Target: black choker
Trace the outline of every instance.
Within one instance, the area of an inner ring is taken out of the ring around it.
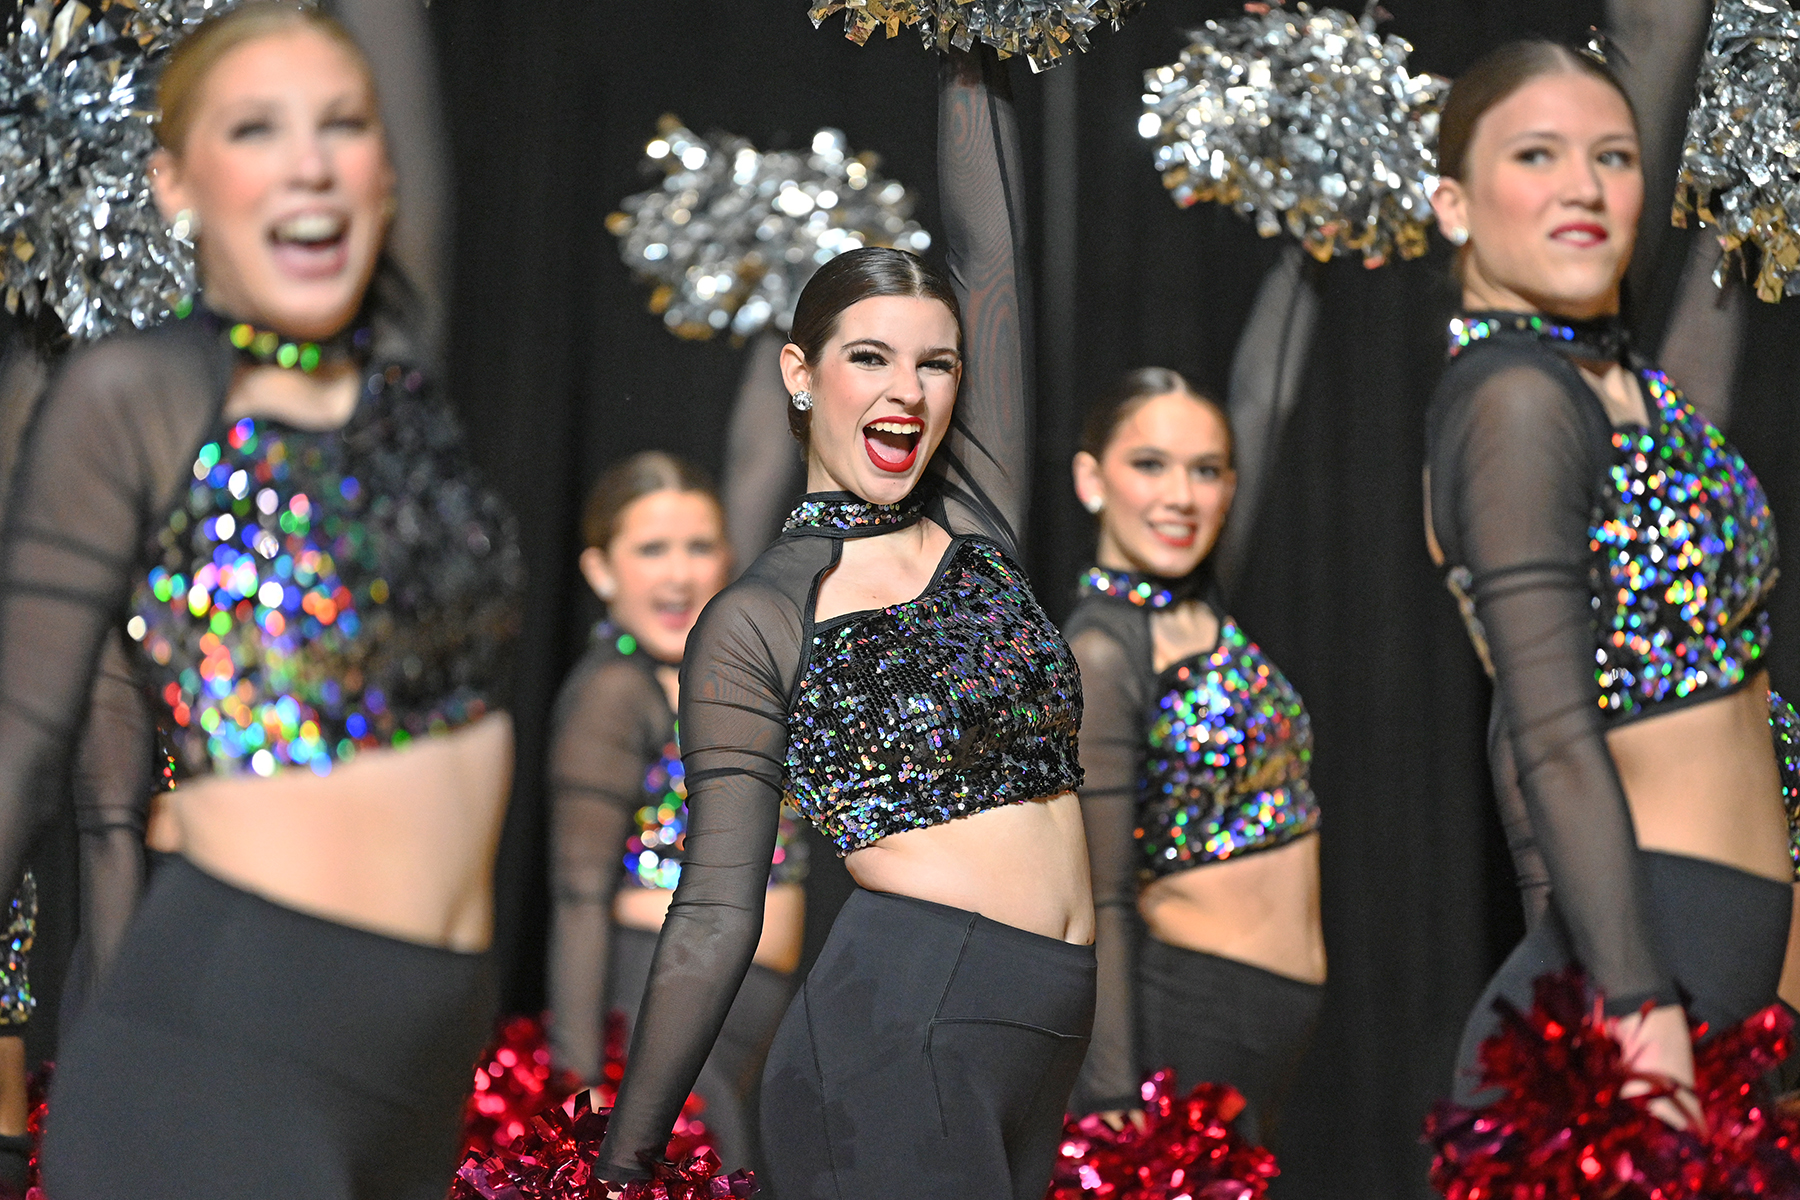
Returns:
[[[367,324],[356,322],[336,336],[321,342],[290,339],[272,331],[259,329],[247,322],[236,322],[212,310],[197,306],[187,298],[176,308],[177,317],[184,318],[196,314],[219,333],[236,354],[250,366],[271,366],[311,373],[328,363],[366,359],[372,340],[372,332]]]
[[[1096,566],[1087,570],[1078,583],[1078,594],[1082,597],[1096,594],[1126,601],[1134,605],[1154,610],[1163,608],[1194,597],[1200,590],[1201,570],[1180,579],[1172,579],[1104,568]]]
[[[1623,362],[1628,345],[1627,331],[1621,319],[1615,315],[1591,321],[1562,321],[1542,314],[1488,311],[1462,314],[1451,320],[1449,327],[1449,355],[1453,358],[1473,344],[1500,334],[1520,334],[1535,338],[1572,357],[1590,362]]]
[[[923,501],[916,491],[903,500],[891,505],[874,504],[847,492],[823,492],[807,494],[784,521],[783,532],[810,530],[861,535],[891,531],[913,525],[920,518]]]

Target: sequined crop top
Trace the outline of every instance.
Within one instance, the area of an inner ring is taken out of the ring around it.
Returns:
[[[808,496],[776,543],[708,606],[690,637],[682,672],[680,728],[689,810],[680,883],[672,902],[596,1173],[604,1179],[644,1178],[646,1160],[660,1155],[758,943],[765,879],[785,790],[845,851],[895,832],[1073,788],[1079,777],[1074,740],[1079,718],[1078,678],[1067,651],[1015,565],[1033,469],[1031,387],[1022,280],[1023,203],[1016,128],[1002,70],[989,54],[952,52],[941,75],[939,180],[947,265],[962,308],[963,372],[952,419],[909,506],[883,509],[842,496]],[[886,533],[914,521],[921,511],[955,539],[935,578],[919,598],[881,610],[815,623],[817,586],[848,538]],[[1000,702],[1010,687],[1017,712]]]
[[[505,674],[507,650],[517,627],[521,566],[511,522],[495,497],[472,480],[456,424],[418,370],[369,369],[363,395],[345,427],[320,433],[253,416],[214,425],[195,453],[184,496],[160,521],[131,602],[127,633],[141,645],[155,693],[167,708],[180,765],[187,772],[270,775],[294,767],[323,776],[365,748],[393,746],[470,724],[494,708]]]
[[[1494,755],[1512,774],[1496,781],[1502,803],[1524,810],[1506,817],[1517,858],[1540,855],[1552,898],[1583,962],[1615,1012],[1632,1011],[1647,998],[1673,999],[1675,992],[1650,935],[1632,820],[1603,732],[1616,724],[1724,694],[1757,676],[1768,645],[1767,594],[1775,579],[1775,528],[1761,488],[1739,455],[1687,405],[1662,373],[1634,366],[1651,423],[1616,428],[1570,357],[1604,361],[1622,355],[1612,327],[1563,324],[1529,314],[1490,313],[1461,316],[1451,327],[1452,359],[1428,420],[1429,518],[1470,636],[1495,682]]]
[[[1312,738],[1309,718],[1296,690],[1233,619],[1221,616],[1215,647],[1155,671],[1151,621],[1153,612],[1185,602],[1203,603],[1204,574],[1180,581],[1158,580],[1095,567],[1081,577],[1078,603],[1064,627],[1082,672],[1085,700],[1080,742],[1085,781],[1080,792],[1096,906],[1096,946],[1100,962],[1095,1025],[1076,1096],[1080,1112],[1132,1107],[1142,1075],[1136,1053],[1134,948],[1138,934],[1137,900],[1142,885],[1157,878],[1284,845],[1320,828],[1320,810],[1310,784]]]

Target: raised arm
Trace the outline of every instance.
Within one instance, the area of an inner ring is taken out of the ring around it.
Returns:
[[[1464,567],[1494,665],[1496,701],[1506,713],[1516,778],[1550,880],[1551,903],[1567,928],[1577,957],[1615,1016],[1634,1012],[1647,1001],[1673,1005],[1679,999],[1655,945],[1631,812],[1605,740],[1600,711],[1588,575],[1592,490],[1605,458],[1591,449],[1606,428],[1596,400],[1590,413],[1559,382],[1532,364],[1504,365],[1445,411],[1430,444],[1433,524],[1451,564]]]
[[[789,398],[782,385],[779,361],[783,338],[771,330],[755,337],[747,349],[741,380],[729,423],[725,471],[719,483],[728,532],[737,570],[746,569],[777,536],[783,519],[804,492],[805,463],[787,424]]]
[[[1014,554],[1023,543],[1031,477],[1035,400],[1028,318],[1023,187],[1017,128],[1005,69],[989,48],[949,52],[941,68],[939,112],[939,175],[947,265],[963,311],[964,371],[951,430],[933,458],[932,470],[943,477],[945,514],[954,530],[985,532]]]
[[[1073,1103],[1079,1112],[1138,1108],[1140,1077],[1136,1048],[1134,968],[1141,931],[1138,909],[1136,810],[1145,747],[1142,720],[1146,698],[1140,694],[1138,665],[1120,641],[1091,626],[1072,633],[1070,641],[1081,671],[1084,705],[1079,750],[1085,781],[1079,792],[1088,849],[1096,920],[1097,1002],[1090,1044]]]
[[[548,990],[551,1015],[550,1044],[555,1065],[573,1071],[587,1084],[599,1083],[604,1065],[604,1024],[612,908],[633,813],[645,800],[647,717],[663,705],[656,682],[630,662],[617,661],[581,669],[560,701],[550,755],[551,815],[551,916]]]
[[[681,877],[663,927],[598,1169],[602,1178],[617,1181],[647,1177],[646,1163],[662,1158],[675,1120],[699,1074],[751,962],[762,928],[766,888],[777,832],[787,743],[786,698],[800,646],[799,614],[783,596],[752,578],[729,588],[709,605],[689,638],[681,685],[680,742],[688,789],[688,816]],[[780,647],[788,662],[778,662],[770,647]]]

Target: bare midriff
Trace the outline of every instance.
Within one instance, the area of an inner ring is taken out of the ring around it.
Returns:
[[[1774,880],[1792,882],[1794,875],[1787,823],[1768,712],[1768,676],[1761,672],[1747,685],[1725,695],[1634,721],[1609,731],[1605,737],[1633,816],[1638,843],[1643,848],[1711,861]]]
[[[1067,792],[1046,799],[1006,805],[935,826],[893,834],[847,856],[844,863],[855,883],[868,890],[922,899],[973,912],[1010,926],[1069,943],[1089,945],[1094,939],[1094,917],[1084,831],[1076,794]]]
[[[1141,892],[1138,905],[1150,936],[1165,944],[1229,958],[1307,983],[1322,983],[1326,977],[1326,952],[1320,919],[1319,836],[1310,834],[1278,847],[1203,865],[1159,878]]]
[[[801,884],[789,883],[772,886],[767,890],[762,931],[753,961],[757,964],[784,974],[793,972],[799,965],[804,944],[805,892]],[[675,893],[672,889],[625,887],[616,892],[612,911],[615,922],[623,927],[653,932],[660,932]]]
[[[511,780],[513,733],[510,717],[497,713],[453,732],[419,739],[403,749],[367,750],[322,777],[294,768],[270,778],[209,776],[185,782],[169,799],[180,851],[204,872],[284,906],[401,940],[465,952],[483,951],[491,943],[493,926],[493,868]]]

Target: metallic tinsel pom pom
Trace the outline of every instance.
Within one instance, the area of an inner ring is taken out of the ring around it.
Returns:
[[[1146,0],[815,0],[808,13],[816,27],[839,10],[845,12],[846,36],[860,46],[879,28],[893,38],[902,26],[917,26],[927,48],[955,47],[966,50],[978,42],[994,47],[1002,57],[1024,53],[1034,73],[1055,65],[1067,52],[1088,50],[1087,34],[1104,22],[1115,28]]]
[[[1684,227],[1690,213],[1717,229],[1727,253],[1714,277],[1717,283],[1748,242],[1761,252],[1755,284],[1758,296],[1768,302],[1800,294],[1800,169],[1800,15],[1787,0],[1718,0],[1700,72],[1678,179],[1673,221]]]
[[[185,29],[230,6],[232,0],[43,0],[26,6],[0,57],[0,278],[8,311],[31,316],[48,307],[74,339],[90,339],[129,326],[144,327],[165,317],[194,287],[191,245],[174,237],[152,201],[147,163],[155,147],[155,76],[165,55]]]
[[[819,129],[806,152],[760,152],[743,138],[714,134],[710,139],[697,136],[668,115],[646,150],[647,164],[666,173],[661,187],[627,197],[607,220],[607,229],[621,239],[621,257],[637,274],[657,284],[649,306],[679,336],[704,340],[723,330],[744,338],[771,326],[787,330],[802,287],[820,265],[847,251],[874,244],[923,253],[932,239],[910,216],[914,197],[901,183],[880,177],[874,155],[852,156],[841,131]]]
[[[1437,117],[1449,81],[1406,69],[1411,48],[1403,39],[1374,33],[1374,19],[1301,5],[1215,22],[1195,31],[1177,63],[1147,71],[1140,135],[1155,142],[1155,164],[1179,206],[1214,200],[1253,218],[1260,234],[1272,237],[1285,227],[1318,260],[1359,250],[1367,266],[1379,266],[1395,251],[1404,259],[1424,254],[1434,188]]]

